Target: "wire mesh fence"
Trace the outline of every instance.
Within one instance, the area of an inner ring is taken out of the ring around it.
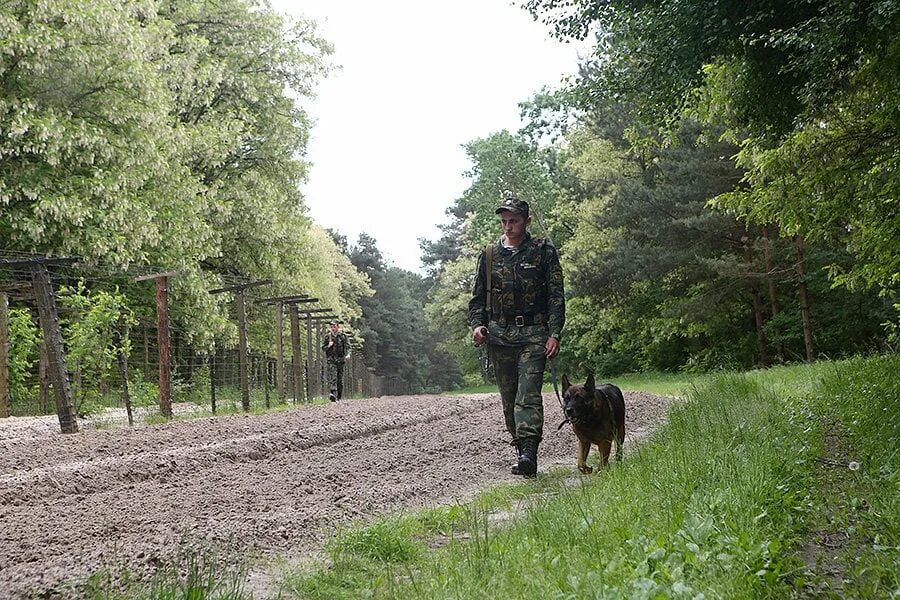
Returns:
[[[242,298],[226,311],[228,322],[242,332],[197,348],[190,331],[176,319],[168,318],[168,297],[165,318],[153,304],[152,294],[134,292],[134,286],[116,287],[121,282],[134,282],[136,272],[82,266],[70,259],[55,259],[0,250],[0,417],[58,413],[65,432],[64,413],[71,413],[73,419],[112,407],[132,407],[158,407],[166,417],[163,395],[171,403],[187,403],[215,413],[254,410],[314,401],[328,397],[328,370],[322,346],[328,319],[314,312],[323,308],[296,310],[279,303],[254,305],[252,298]],[[393,387],[365,365],[359,342],[354,338],[344,369],[344,397],[366,397],[388,394]],[[251,305],[254,336],[247,342],[246,306]],[[46,288],[39,287],[41,274],[48,275]],[[90,293],[114,289],[115,295]],[[145,271],[139,279],[152,279]],[[242,283],[225,281],[239,288]],[[295,321],[285,317],[285,308]]]

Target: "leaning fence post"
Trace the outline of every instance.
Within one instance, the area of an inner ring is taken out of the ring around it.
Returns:
[[[9,377],[9,314],[8,295],[4,292],[0,292],[0,418],[5,418],[10,416],[10,397],[9,392],[10,388]]]
[[[56,397],[57,413],[62,433],[74,433],[78,431],[78,427],[70,389],[69,385],[65,354],[53,292],[48,271],[44,262],[36,262],[31,265],[33,283],[39,312],[41,329],[47,345],[50,376]]]

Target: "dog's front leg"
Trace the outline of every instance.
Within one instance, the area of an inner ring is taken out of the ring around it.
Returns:
[[[579,437],[577,439],[577,467],[582,474],[589,474],[593,472],[593,470],[586,462],[591,446],[590,442]]]

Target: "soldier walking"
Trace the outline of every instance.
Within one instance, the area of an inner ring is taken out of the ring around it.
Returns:
[[[333,402],[342,399],[343,391],[343,370],[349,348],[349,341],[346,334],[342,331],[339,322],[333,321],[330,325],[330,330],[326,334],[323,347],[326,357],[329,385],[329,400]]]
[[[562,273],[556,248],[546,239],[532,237],[527,229],[531,222],[528,203],[508,194],[496,209],[504,233],[496,243],[486,246],[479,257],[473,293],[469,305],[469,321],[475,345],[487,343],[489,356],[494,366],[501,396],[506,427],[517,450],[518,461],[512,468],[512,474],[534,477],[537,471],[537,454],[543,428],[543,406],[541,392],[546,361],[555,357],[560,350],[560,338],[565,319],[565,305]]]

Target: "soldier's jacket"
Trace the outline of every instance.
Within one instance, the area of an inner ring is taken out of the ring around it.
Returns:
[[[325,334],[325,341],[322,347],[325,350],[326,358],[329,362],[344,363],[349,346],[349,341],[347,336],[343,331],[339,331],[335,334],[330,331]],[[328,348],[333,337],[334,345]]]
[[[557,251],[547,240],[526,235],[522,244],[514,250],[503,247],[499,240],[494,246],[492,264],[492,309],[489,314],[486,304],[486,257],[483,249],[479,258],[473,293],[469,305],[469,328],[486,325],[489,331],[488,343],[507,346],[518,346],[533,343],[544,344],[549,334],[560,338],[565,320],[565,306],[562,272]]]

